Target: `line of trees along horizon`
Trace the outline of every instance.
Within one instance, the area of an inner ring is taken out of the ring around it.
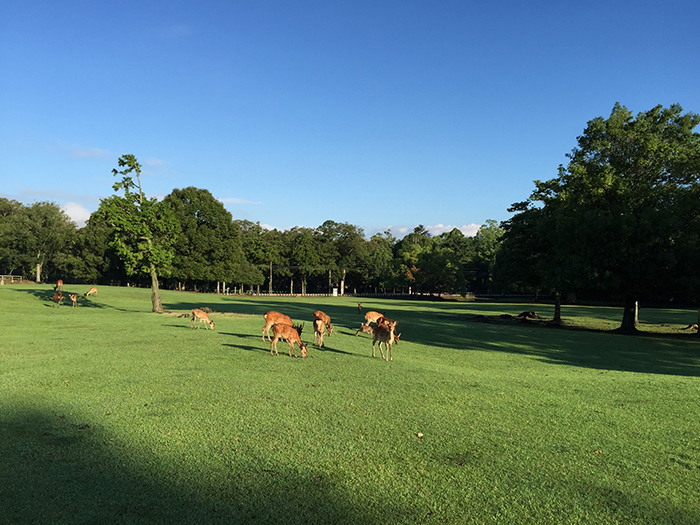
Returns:
[[[512,217],[500,224],[488,220],[473,238],[464,236],[457,228],[433,238],[421,224],[399,241],[389,231],[366,238],[361,227],[329,220],[316,228],[296,227],[286,231],[263,229],[259,223],[235,219],[209,191],[192,187],[174,190],[161,201],[144,199],[140,184],[140,166],[133,155],[122,156],[113,174],[123,178],[112,187],[126,194],[104,199],[84,228],[77,228],[55,203],[41,202],[29,206],[0,198],[0,273],[35,273],[37,281],[62,279],[67,282],[143,284],[149,280],[154,291],[154,311],[159,311],[157,288],[160,279],[167,288],[217,292],[224,286],[266,292],[311,293],[354,292],[510,292],[555,295],[555,322],[561,320],[560,298],[565,294],[625,302],[621,332],[637,332],[639,300],[649,300],[699,304],[700,285],[700,134],[694,131],[700,122],[700,114],[684,113],[680,105],[658,106],[634,116],[626,107],[616,103],[609,117],[590,120],[570,155],[567,166],[559,165],[557,178],[536,182],[528,200],[511,205]]]
[[[493,290],[491,271],[503,231],[495,221],[487,221],[473,237],[466,236],[458,229],[433,237],[421,224],[399,241],[388,231],[367,239],[362,228],[355,225],[328,220],[316,228],[296,227],[285,231],[264,229],[258,222],[236,220],[208,190],[190,187],[174,190],[158,204],[169,211],[176,223],[169,234],[172,256],[167,264],[158,268],[158,278],[164,288],[205,292],[223,291],[224,285],[231,290],[298,294],[331,293],[334,287],[341,293],[413,292],[418,293],[450,292],[463,294],[469,291],[484,293]],[[105,199],[82,228],[78,228],[56,203],[39,202],[26,206],[16,201],[0,198],[0,273],[32,276],[36,282],[54,282],[58,279],[78,283],[150,286],[150,271],[128,271],[129,259],[114,246],[115,226],[108,209],[115,205],[113,198]]]

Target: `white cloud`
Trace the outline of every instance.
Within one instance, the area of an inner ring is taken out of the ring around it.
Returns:
[[[67,202],[60,207],[79,227],[85,226],[86,221],[90,218],[91,212],[86,208],[82,205],[74,202]]]
[[[481,226],[477,224],[471,223],[473,224],[459,226],[447,225],[440,224],[429,226],[425,226],[432,236],[438,236],[443,233],[449,232],[456,228],[462,232],[466,236],[475,236]]]

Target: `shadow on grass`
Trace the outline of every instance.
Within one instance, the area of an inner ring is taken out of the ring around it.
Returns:
[[[385,315],[399,320],[398,328],[402,335],[401,344],[410,343],[469,351],[504,352],[531,356],[549,363],[596,369],[690,376],[700,376],[700,338],[693,335],[683,336],[660,336],[654,335],[626,336],[600,331],[549,327],[534,323],[513,321],[489,323],[475,322],[476,314],[496,315],[505,311],[515,316],[524,309],[521,304],[428,303],[404,301],[387,301]],[[293,302],[265,298],[236,306],[239,313],[263,313],[269,310],[283,311],[295,319],[312,319],[313,300]],[[351,304],[325,305],[321,308],[330,315],[336,328],[334,335],[353,335],[364,319]],[[584,307],[583,314],[592,317],[600,314],[600,309]],[[614,320],[620,309],[603,309],[603,314]],[[551,305],[538,305],[540,309],[552,309]]]
[[[222,454],[221,465],[198,471],[180,472],[172,462],[121,442],[118,438],[85,421],[71,421],[68,417],[26,410],[22,415],[0,421],[0,522],[16,524],[41,523],[59,524],[70,523],[227,524],[248,523],[378,523],[359,505],[351,503],[350,498],[326,475],[319,472],[305,471],[234,453]]]
[[[63,304],[59,306],[53,299],[56,292],[52,289],[32,288],[18,288],[17,290],[35,297],[40,300],[46,302],[45,306],[62,307],[67,307],[72,308],[72,302],[68,295],[70,293],[74,293],[66,287],[63,292]],[[77,307],[82,308],[103,308],[107,307],[119,310],[119,309],[99,303],[94,302],[91,298],[86,297],[82,294],[76,292],[77,298]]]

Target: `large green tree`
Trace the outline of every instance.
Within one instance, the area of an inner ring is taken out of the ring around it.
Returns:
[[[252,284],[249,265],[244,253],[243,246],[244,241],[240,230],[234,222],[230,213],[224,207],[208,190],[190,187],[182,189],[175,189],[162,201],[171,208],[181,229],[174,247],[175,252],[172,276],[182,283],[194,283],[195,286],[213,282],[224,282]],[[258,279],[263,278],[258,270]]]
[[[178,238],[179,226],[170,206],[153,198],[147,198],[144,194],[141,183],[141,166],[134,155],[129,154],[118,158],[118,165],[122,170],[112,169],[113,176],[122,176],[113,186],[114,192],[123,191],[125,196],[114,195],[102,200],[98,212],[112,229],[113,236],[110,243],[121,259],[128,275],[146,275],[150,277],[151,289],[152,311],[158,313],[164,313],[159,290],[158,275],[166,275],[170,272],[174,255],[173,247]]]
[[[50,202],[37,202],[26,208],[27,219],[26,224],[28,228],[27,235],[23,242],[25,253],[30,256],[36,269],[36,283],[41,282],[43,274],[52,280],[63,277],[66,267],[65,263],[67,255],[71,252],[75,237],[76,225],[57,204]]]
[[[688,193],[695,191],[700,178],[700,135],[694,131],[700,121],[700,115],[684,112],[679,105],[659,106],[635,116],[623,106],[616,104],[608,118],[599,117],[589,121],[576,147],[569,155],[570,163],[560,168],[558,177],[544,182],[538,181],[530,200],[535,205],[549,209],[552,266],[572,290],[602,293],[625,300],[625,307],[620,331],[630,334],[637,331],[638,300],[642,297],[665,297],[677,279],[678,255],[676,244],[685,227],[684,222],[697,204],[685,198]],[[676,208],[680,200],[689,204],[691,211],[680,214]]]

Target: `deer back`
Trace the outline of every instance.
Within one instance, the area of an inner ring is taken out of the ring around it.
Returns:
[[[303,326],[294,326],[283,324],[276,324],[272,326],[272,329],[275,339],[281,338],[286,340],[290,342],[294,342],[301,346],[302,344],[300,337]]]
[[[379,319],[384,317],[385,316],[381,313],[374,311],[370,311],[365,314],[366,323],[368,324],[372,322],[376,322]]]
[[[276,311],[269,311],[264,314],[264,318],[267,324],[285,324],[283,325],[293,326],[294,323],[290,317],[286,315]]]

